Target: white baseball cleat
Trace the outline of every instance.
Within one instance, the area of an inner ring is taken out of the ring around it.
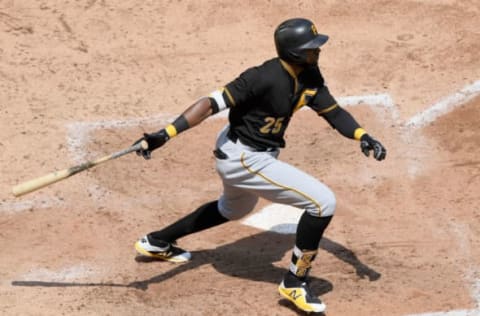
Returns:
[[[177,263],[188,262],[191,258],[191,253],[176,246],[171,243],[162,241],[160,243],[161,245],[156,246],[151,243],[147,235],[138,240],[135,244],[135,248],[138,253],[144,256],[151,257],[166,261]]]

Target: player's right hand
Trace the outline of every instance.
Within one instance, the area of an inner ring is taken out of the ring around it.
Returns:
[[[144,133],[144,136],[135,142],[133,145],[135,145],[139,143],[144,140],[148,143],[148,149],[141,149],[135,152],[138,154],[136,155],[143,156],[143,158],[147,160],[151,158],[151,152],[160,147],[164,145],[170,138],[165,129],[161,129],[160,131],[153,133],[150,134]]]

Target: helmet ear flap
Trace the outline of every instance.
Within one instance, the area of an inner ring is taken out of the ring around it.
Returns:
[[[307,55],[305,51],[293,49],[293,50],[290,51],[290,55],[293,57],[292,59],[297,61],[300,64],[305,63],[307,60]]]
[[[307,59],[306,53],[300,50],[295,50],[293,49],[288,52],[289,56],[289,60],[286,60],[297,64],[302,64],[306,62],[306,57]]]

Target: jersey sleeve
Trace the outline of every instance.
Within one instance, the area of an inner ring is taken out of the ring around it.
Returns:
[[[322,116],[329,124],[341,134],[347,138],[358,139],[362,136],[365,131],[363,130],[353,116],[348,112],[338,105],[336,100],[330,93],[327,86],[323,85],[318,92],[311,103],[310,107],[316,111],[318,115]]]
[[[223,90],[222,95],[227,107],[232,107],[239,106],[260,95],[265,88],[265,80],[262,80],[261,72],[258,67],[254,67],[248,69],[244,72],[238,77],[226,85]]]
[[[318,91],[310,105],[311,108],[319,115],[323,115],[333,110],[338,106],[337,102],[333,96],[331,95],[327,86],[323,85]]]
[[[248,69],[235,79],[222,88],[216,90],[210,93],[209,97],[211,101],[214,114],[227,108],[238,106],[261,94],[266,85],[257,67],[252,68]]]

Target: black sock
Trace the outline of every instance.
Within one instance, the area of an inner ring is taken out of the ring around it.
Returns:
[[[332,219],[332,216],[326,217],[316,217],[304,212],[302,215],[298,224],[296,238],[296,243],[292,253],[291,262],[288,274],[284,281],[289,283],[292,276],[303,281],[307,278],[311,268],[311,264],[316,257],[320,241],[326,228]]]
[[[301,217],[298,224],[297,228],[296,237],[296,246],[301,250],[317,250],[321,239],[325,230],[329,224],[333,216],[323,217],[318,217],[310,215],[308,212],[304,212]]]
[[[152,232],[148,235],[156,240],[160,240],[169,242],[173,242],[180,238],[190,234],[198,232],[224,223],[229,220],[221,215],[218,209],[218,201],[212,201],[200,207],[190,214],[165,228],[159,231]]]

